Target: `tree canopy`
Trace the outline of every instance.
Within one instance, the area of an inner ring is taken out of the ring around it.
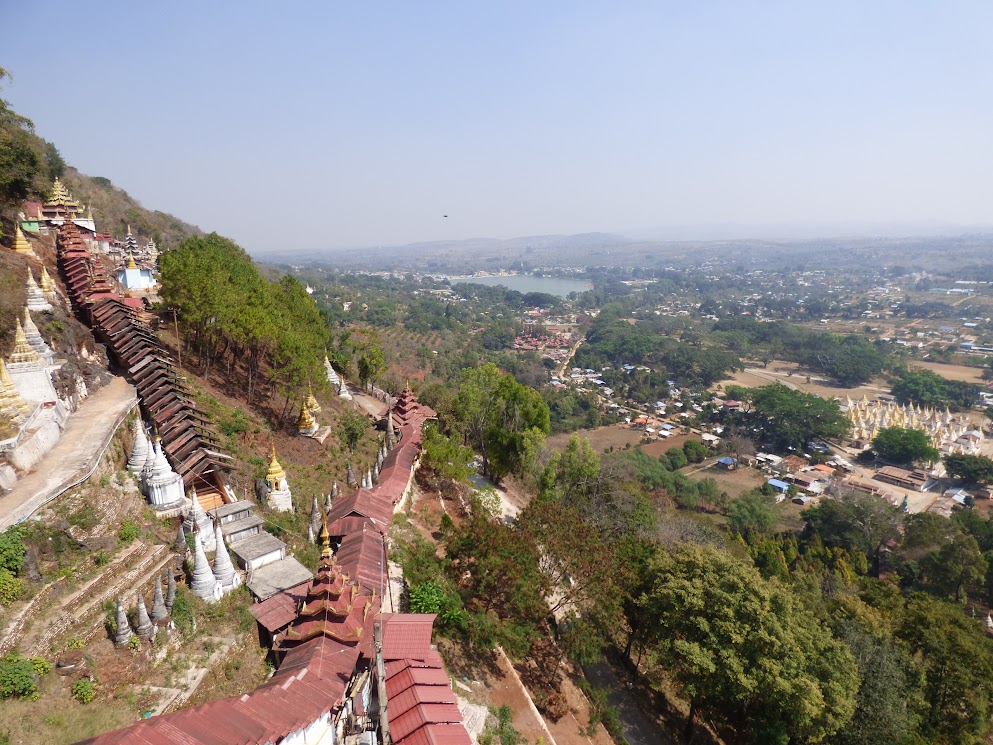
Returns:
[[[932,446],[927,434],[923,430],[895,427],[888,427],[880,430],[872,442],[872,448],[878,456],[884,460],[903,465],[909,465],[920,462],[936,462],[940,457],[940,452]]]

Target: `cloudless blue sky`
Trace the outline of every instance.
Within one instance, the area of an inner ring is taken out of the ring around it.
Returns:
[[[0,64],[15,76],[1,94],[81,171],[107,177],[144,203],[234,238],[250,250],[382,245],[425,240],[599,231],[646,234],[681,225],[937,220],[966,225],[993,222],[993,43],[993,2],[596,2],[554,1],[446,2],[60,2],[53,2],[0,7]]]

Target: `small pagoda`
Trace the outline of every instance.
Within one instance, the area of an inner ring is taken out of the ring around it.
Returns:
[[[293,512],[292,495],[287,482],[286,473],[277,458],[274,444],[271,450],[269,467],[265,479],[268,490],[267,502],[270,509],[280,512]]]

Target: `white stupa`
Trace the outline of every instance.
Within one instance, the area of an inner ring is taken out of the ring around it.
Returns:
[[[27,283],[27,306],[30,310],[40,312],[52,311],[52,306],[45,297],[34,278],[29,268],[28,270]]]
[[[267,500],[270,509],[281,512],[293,512],[292,494],[289,488],[285,472],[277,458],[274,444],[271,451],[271,461],[265,479],[269,492]]]
[[[187,536],[195,531],[199,533],[203,544],[207,550],[214,550],[215,537],[212,524],[210,519],[200,505],[195,488],[192,488],[189,494],[191,505],[183,521],[183,526]]]
[[[23,332],[28,343],[45,362],[50,365],[54,362],[55,357],[55,353],[51,347],[46,343],[39,330],[31,317],[29,307],[24,307],[24,317]]]
[[[148,457],[150,446],[142,423],[140,420],[136,423],[134,441],[127,465],[128,469],[137,477],[140,477]]]
[[[157,509],[172,509],[183,505],[184,489],[182,477],[173,470],[168,461],[161,446],[161,441],[157,436],[153,444],[154,454],[154,460],[151,472],[144,484],[144,491],[151,505]]]
[[[207,559],[200,533],[196,532],[194,540],[194,564],[190,584],[192,592],[199,597],[208,602],[219,600],[223,593],[222,586],[216,579]]]
[[[235,571],[225,544],[220,522],[215,523],[215,541],[216,551],[213,566],[213,575],[225,594],[241,585],[241,576]]]

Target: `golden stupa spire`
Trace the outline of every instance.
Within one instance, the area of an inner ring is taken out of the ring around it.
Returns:
[[[43,293],[54,293],[56,289],[54,282],[48,273],[46,268],[43,264],[40,282],[40,288]]]
[[[319,536],[322,546],[321,559],[332,559],[332,554],[330,544],[330,537],[327,525],[327,519],[326,515],[322,513],[322,522]]]
[[[15,342],[14,347],[8,361],[13,364],[21,363],[38,362],[40,358],[36,351],[31,347],[27,341],[20,319],[16,318]]]
[[[23,233],[19,224],[15,223],[15,236],[13,248],[16,253],[30,257],[37,258],[30,244]]]
[[[27,414],[31,411],[32,406],[21,398],[2,358],[0,358],[0,411],[12,409],[16,409],[19,413]]]
[[[321,411],[321,407],[313,394],[311,385],[308,383],[308,393],[305,400],[306,407],[313,413],[318,413]]]
[[[300,414],[298,418],[297,425],[298,429],[302,431],[308,431],[313,429],[316,427],[316,423],[307,405],[306,397],[301,406]]]
[[[266,480],[271,481],[278,481],[285,478],[285,472],[278,460],[274,444],[271,445],[270,464],[267,471]]]
[[[127,229],[127,235],[130,236],[132,235],[132,230],[130,224],[128,224]]]
[[[128,255],[128,259],[126,267],[128,269],[136,269],[138,268],[131,251],[129,251]]]

